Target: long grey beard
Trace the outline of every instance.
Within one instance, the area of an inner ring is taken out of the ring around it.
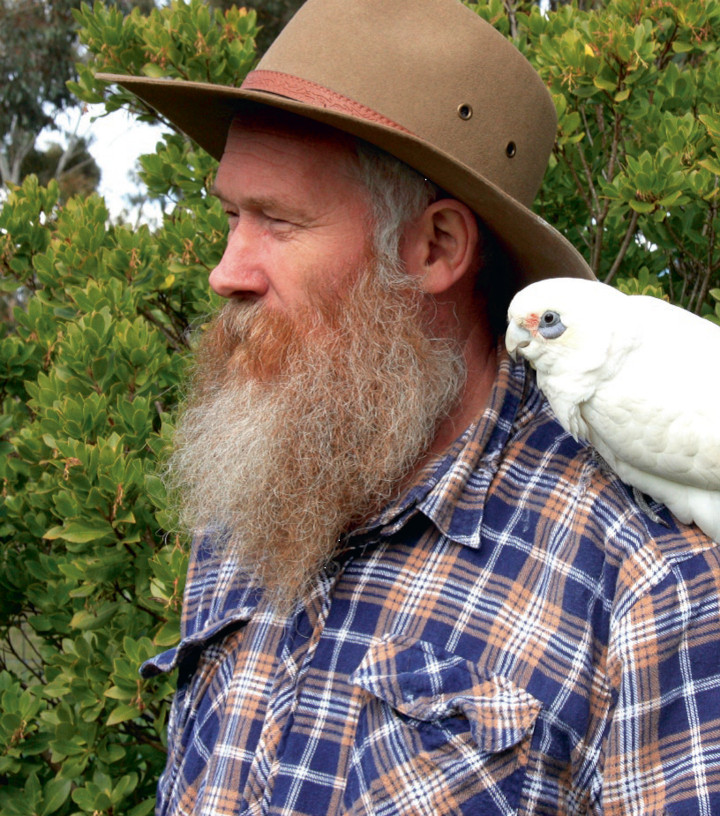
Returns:
[[[462,355],[453,343],[432,337],[426,319],[427,303],[390,269],[377,269],[377,262],[333,308],[305,313],[294,323],[289,351],[269,352],[267,377],[256,370],[258,362],[238,364],[232,351],[205,353],[205,364],[218,370],[203,379],[202,362],[196,387],[178,425],[175,450],[167,466],[167,480],[177,497],[181,526],[189,531],[217,530],[217,554],[233,560],[261,586],[278,609],[286,611],[298,600],[336,550],[339,536],[382,508],[394,495],[432,443],[439,424],[456,403],[464,385],[465,371]],[[263,318],[252,310],[237,317],[222,317],[239,336],[239,358],[248,328]],[[264,327],[264,343],[273,350],[273,329]]]

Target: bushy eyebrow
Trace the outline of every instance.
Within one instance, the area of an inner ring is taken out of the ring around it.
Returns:
[[[209,191],[209,195],[218,199],[221,203],[226,204],[230,204],[232,203],[228,197],[223,194],[216,182],[215,181]]]
[[[296,207],[281,199],[270,196],[263,196],[241,197],[237,200],[230,199],[220,191],[214,184],[210,191],[210,195],[214,196],[223,204],[229,206],[236,206],[241,205],[243,209],[253,212],[267,212],[278,213],[289,219],[307,220],[308,214],[302,209]]]

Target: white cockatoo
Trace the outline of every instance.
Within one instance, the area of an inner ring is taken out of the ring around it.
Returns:
[[[563,428],[576,438],[588,441],[624,482],[668,507],[682,523],[696,523],[706,534],[720,543],[720,327],[662,300],[645,296],[628,296],[607,285],[587,280],[559,278],[535,282],[516,294],[509,307],[506,344],[511,356],[522,355],[536,371],[537,381]]]

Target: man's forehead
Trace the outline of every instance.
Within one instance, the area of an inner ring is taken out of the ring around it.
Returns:
[[[223,156],[216,177],[213,193],[223,200],[232,201],[241,192],[245,195],[260,195],[257,188],[251,193],[247,187],[260,179],[266,186],[262,191],[263,196],[278,196],[282,190],[286,191],[302,186],[309,195],[312,190],[322,189],[326,191],[326,198],[341,196],[361,197],[365,201],[366,190],[362,181],[355,138],[331,127],[285,112],[254,106],[254,110],[236,115],[230,127]]]

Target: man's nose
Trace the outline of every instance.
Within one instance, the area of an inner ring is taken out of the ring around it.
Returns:
[[[261,297],[268,290],[268,282],[261,263],[257,243],[239,225],[230,233],[225,251],[219,263],[210,273],[209,282],[212,289],[219,295],[227,298],[249,296]]]

